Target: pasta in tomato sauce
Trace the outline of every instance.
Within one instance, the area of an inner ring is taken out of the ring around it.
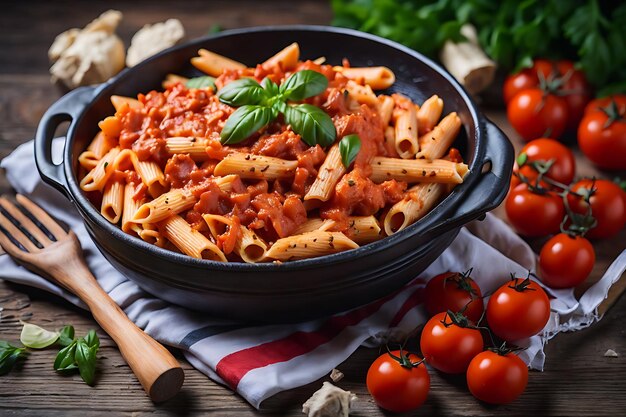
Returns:
[[[111,223],[122,223],[124,231],[152,243],[196,257],[218,261],[277,262],[320,256],[354,248],[400,231],[423,216],[464,177],[468,169],[450,145],[462,126],[456,113],[445,114],[442,123],[437,123],[444,105],[436,95],[427,101],[425,110],[402,95],[376,95],[372,90],[390,87],[396,77],[385,67],[351,68],[345,59],[342,66],[325,65],[321,59],[300,61],[298,45],[294,43],[254,68],[204,50],[191,63],[206,73],[217,77],[204,87],[187,87],[188,79],[170,74],[162,91],[151,91],[133,98],[112,96],[116,112],[99,123],[98,135],[79,160],[85,173],[80,185]]]

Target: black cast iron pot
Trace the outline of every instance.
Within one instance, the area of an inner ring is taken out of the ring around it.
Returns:
[[[120,74],[102,85],[76,89],[58,100],[44,115],[37,132],[35,149],[37,165],[43,180],[65,194],[76,206],[97,246],[114,266],[149,292],[170,302],[225,318],[274,322],[294,321],[317,317],[349,309],[381,297],[399,288],[424,270],[453,240],[461,226],[499,205],[507,192],[514,155],[513,148],[504,134],[480,114],[464,90],[450,75],[424,56],[398,44],[369,34],[339,28],[308,26],[280,26],[234,30],[203,38],[167,50]],[[418,103],[437,93],[445,103],[444,114],[456,110],[464,126],[454,146],[460,149],[470,169],[464,181],[426,216],[411,226],[392,236],[356,249],[328,256],[277,264],[220,263],[195,259],[151,245],[124,233],[104,219],[79,188],[77,177],[77,158],[97,132],[97,122],[114,113],[109,97],[114,94],[130,96],[160,88],[160,83],[168,72],[188,76],[200,75],[189,62],[201,47],[253,66],[294,41],[299,43],[303,59],[314,59],[324,55],[330,64],[340,64],[343,58],[348,58],[353,66],[385,65],[394,71],[398,81],[385,93],[400,92]],[[71,121],[67,136],[62,164],[56,166],[51,160],[51,142],[56,128],[62,121]]]

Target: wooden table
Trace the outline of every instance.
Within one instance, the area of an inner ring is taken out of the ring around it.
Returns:
[[[149,2],[96,1],[84,2],[14,2],[4,6],[0,18],[1,33],[0,42],[0,158],[9,154],[16,146],[32,137],[42,113],[62,94],[49,83],[47,49],[57,34],[71,27],[81,27],[109,7],[124,11],[124,19],[118,32],[127,44],[135,31],[145,24],[175,17],[182,21],[190,39],[203,35],[215,24],[228,28],[259,25],[296,23],[327,24],[332,16],[327,2],[309,1],[198,1],[176,2],[154,0]],[[626,340],[625,336],[626,299],[621,298],[602,321],[583,331],[560,335],[546,346],[547,359],[544,373],[532,372],[527,389],[521,399],[508,406],[492,407],[477,402],[467,391],[463,378],[451,378],[432,373],[432,386],[427,403],[415,415],[626,415],[626,393],[623,383],[626,378]],[[97,385],[90,389],[77,375],[64,377],[52,371],[55,349],[37,351],[20,367],[0,379],[0,415],[95,416],[111,410],[115,415],[192,415],[243,416],[260,415],[242,399],[195,370],[181,358],[186,375],[185,385],[178,397],[157,407],[149,401],[110,339],[100,330],[102,345],[99,355]],[[80,334],[98,326],[88,314],[49,294],[0,281],[0,339],[18,341],[22,319],[55,329],[71,322]],[[346,375],[339,385],[360,397],[353,415],[385,415],[373,402],[364,385],[367,369],[379,352],[375,349],[361,348],[339,367]],[[300,406],[322,383],[318,381],[305,387],[280,394],[265,402],[263,415],[301,416]],[[625,247],[626,235],[624,231],[616,238],[596,244],[598,262],[591,278],[597,279],[616,255]],[[519,149],[520,142],[508,125],[501,109],[485,110],[508,133]],[[594,174],[594,169],[578,155],[579,174]],[[0,193],[10,191],[5,176],[0,172]],[[603,357],[604,352],[610,348],[621,354],[618,358]],[[533,242],[536,250],[541,242]]]

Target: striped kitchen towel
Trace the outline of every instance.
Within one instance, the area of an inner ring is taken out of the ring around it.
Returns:
[[[499,219],[490,215],[482,222],[475,222],[463,228],[449,248],[419,277],[400,290],[365,306],[329,317],[297,324],[281,325],[249,325],[216,319],[163,301],[146,293],[113,268],[99,252],[89,237],[77,212],[69,201],[41,181],[34,164],[33,143],[29,142],[21,146],[0,163],[6,169],[7,177],[16,190],[32,199],[55,217],[69,225],[81,241],[89,266],[101,285],[139,327],[164,344],[182,349],[191,364],[214,380],[233,389],[258,409],[263,400],[278,392],[307,384],[324,376],[348,357],[362,344],[372,345],[384,341],[387,335],[409,333],[428,318],[420,306],[422,289],[426,279],[444,271],[463,271],[473,267],[473,275],[485,295],[509,279],[510,272],[526,276],[527,270],[535,270],[535,253]],[[518,342],[529,348],[520,355],[532,368],[543,369],[543,345],[548,338],[563,330],[574,330],[588,325],[598,319],[596,308],[605,297],[612,283],[620,277],[626,265],[626,250],[609,269],[602,280],[591,288],[578,303],[571,290],[551,291],[553,315],[542,335]],[[82,303],[73,295],[20,267],[6,255],[0,257],[0,278],[46,290],[82,307]],[[57,142],[53,153],[59,155],[63,142]]]

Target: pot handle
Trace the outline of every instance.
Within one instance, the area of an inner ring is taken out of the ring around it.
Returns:
[[[52,143],[56,129],[62,123],[66,121],[72,122],[79,116],[93,97],[98,86],[87,86],[78,88],[68,93],[55,102],[44,114],[37,128],[34,145],[36,166],[44,182],[45,182],[64,194],[67,198],[71,198],[66,179],[63,170],[63,161],[56,165],[52,160]]]
[[[484,172],[469,191],[467,197],[460,202],[455,211],[448,216],[446,220],[430,229],[428,234],[434,233],[439,234],[443,233],[465,224],[496,208],[503,200],[508,192],[515,154],[513,147],[506,135],[491,121],[485,119],[486,139],[486,153],[484,163],[491,165],[488,171]]]

